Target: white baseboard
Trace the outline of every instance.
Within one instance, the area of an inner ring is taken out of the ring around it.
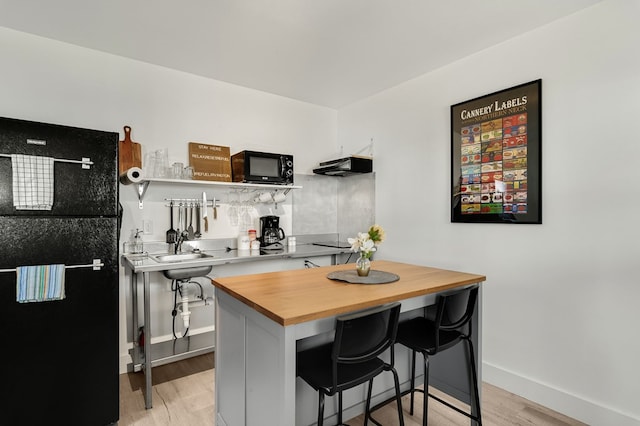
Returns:
[[[124,374],[128,373],[128,365],[131,364],[131,357],[127,354],[122,354],[120,355],[119,364],[119,374]]]
[[[129,351],[133,346],[133,344],[129,342],[126,352],[120,354],[119,364],[119,368],[120,374],[126,374],[131,366],[132,360]],[[190,335],[195,335],[208,332],[215,331],[215,326],[213,325],[197,328],[190,330]],[[151,338],[151,343],[153,344],[172,340],[174,336],[170,335],[165,335],[161,336]]]
[[[482,370],[482,380],[503,389],[580,421],[593,426],[607,426],[611,425],[622,426],[640,426],[640,418],[616,410],[598,403],[550,386],[501,368],[483,361]]]

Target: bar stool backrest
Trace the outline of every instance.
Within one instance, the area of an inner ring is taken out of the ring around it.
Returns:
[[[360,363],[375,358],[395,343],[400,307],[400,303],[394,303],[336,318],[336,327],[334,343],[332,353],[332,359],[335,364],[341,363],[346,364]]]
[[[434,354],[438,352],[440,348],[440,335],[442,331],[457,331],[461,333],[466,337],[471,336],[471,320],[474,312],[479,286],[466,287],[466,288],[439,295],[437,300],[436,317],[435,322],[436,330]],[[463,328],[468,325],[469,327],[465,334]]]

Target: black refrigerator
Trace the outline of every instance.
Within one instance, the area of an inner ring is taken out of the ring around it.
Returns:
[[[0,400],[0,423],[10,425],[105,425],[117,423],[119,416],[119,323],[118,252],[119,223],[118,212],[118,133],[93,130],[0,117],[0,301],[0,322],[3,326],[1,380],[4,395]],[[12,154],[53,158],[53,202],[50,210],[17,210],[14,204],[12,165]],[[17,302],[16,269],[22,266],[64,264],[64,299],[22,303]]]

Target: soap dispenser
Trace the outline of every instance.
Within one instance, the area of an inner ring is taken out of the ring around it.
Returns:
[[[133,246],[133,253],[143,253],[143,250],[144,251],[142,238],[140,234],[142,230],[136,229]]]

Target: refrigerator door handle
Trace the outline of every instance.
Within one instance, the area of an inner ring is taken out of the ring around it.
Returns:
[[[93,259],[93,260],[92,264],[74,265],[65,265],[65,269],[86,268],[91,268],[95,271],[96,270],[101,270],[101,268],[105,266],[101,259]],[[16,268],[12,268],[14,269],[0,269],[0,272],[16,272]]]
[[[62,162],[71,163],[82,164],[82,168],[85,169],[89,169],[91,165],[95,164],[93,163],[89,157],[82,157],[82,159],[80,160],[62,159],[56,158],[52,159],[56,162]],[[0,157],[6,157],[11,158],[11,155],[7,154],[0,154]]]

